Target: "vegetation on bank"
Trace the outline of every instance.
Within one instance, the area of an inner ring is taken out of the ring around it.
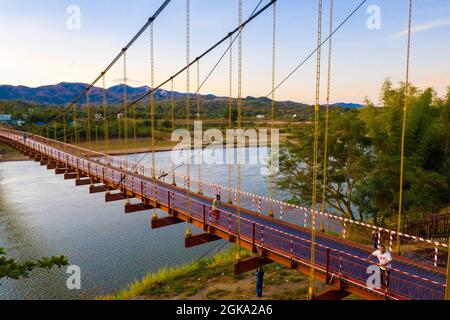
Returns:
[[[147,274],[142,280],[137,280],[126,288],[117,293],[98,298],[104,300],[116,300],[147,299],[151,300],[178,299],[205,299],[212,300],[245,299],[255,299],[255,277],[253,272],[239,276],[234,276],[233,267],[237,248],[233,246],[210,257],[202,258],[196,261],[178,267],[164,268],[154,273]],[[286,269],[280,265],[274,263],[265,267],[265,274],[263,299],[288,299],[301,300],[305,299],[309,283],[308,278],[296,271]],[[242,250],[242,257],[249,257],[248,252]],[[321,290],[322,285],[317,283],[317,290]]]
[[[0,162],[3,161],[15,160],[22,159],[23,157],[23,155],[19,152],[8,145],[7,144],[0,141]]]
[[[403,83],[396,89],[388,79],[382,87],[380,100],[381,106],[376,106],[368,100],[364,108],[356,110],[337,111],[330,114],[326,194],[326,206],[351,219],[370,220],[377,225],[390,227],[395,226],[399,200],[400,159],[402,128],[402,118],[405,96],[405,87]],[[410,217],[422,218],[430,214],[438,213],[450,203],[450,149],[450,88],[443,98],[438,97],[432,88],[421,90],[412,86],[408,98],[408,107],[406,134],[404,189],[404,214]],[[290,201],[301,205],[311,205],[312,184],[313,132],[311,126],[291,127],[292,138],[286,149],[282,150],[280,160],[280,172],[277,178],[279,189],[290,191],[294,196]],[[322,117],[320,124],[318,194],[322,194],[322,187],[324,160],[324,120]],[[322,200],[319,195],[318,205]]]
[[[59,256],[47,257],[35,260],[29,260],[24,262],[18,263],[15,259],[6,257],[7,253],[5,249],[0,247],[0,280],[3,278],[9,278],[15,280],[19,280],[24,278],[28,278],[31,271],[35,269],[42,269],[49,270],[54,267],[58,267],[60,268],[68,265],[68,258],[64,256]]]

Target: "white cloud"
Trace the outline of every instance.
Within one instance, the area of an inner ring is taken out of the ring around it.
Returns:
[[[450,26],[450,19],[440,19],[438,20],[432,21],[425,23],[413,26],[411,29],[412,33],[413,33],[430,30],[445,27]],[[408,30],[406,29],[402,31],[395,34],[395,36],[399,36],[397,37],[403,36],[408,34]]]

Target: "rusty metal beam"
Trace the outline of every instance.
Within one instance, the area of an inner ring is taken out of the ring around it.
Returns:
[[[93,181],[89,178],[85,179],[76,179],[75,184],[75,186],[83,186],[90,185],[92,182]]]
[[[54,163],[48,163],[47,166],[47,170],[53,170],[57,168],[57,167],[56,163],[52,162]]]
[[[125,200],[127,198],[125,194],[121,192],[119,193],[109,193],[105,194],[105,202],[112,202],[116,201]]]
[[[96,185],[91,185],[89,189],[89,193],[91,194],[100,193],[108,191],[108,189],[106,185],[94,186]]]
[[[273,263],[273,260],[270,259],[265,257],[257,256],[256,257],[252,257],[235,263],[234,266],[234,271],[235,275],[240,275],[251,271],[268,264]]]
[[[185,238],[185,248],[190,248],[201,245],[211,242],[217,241],[222,239],[218,236],[213,234],[207,233],[202,233],[202,234],[190,236]]]
[[[68,173],[64,173],[64,180],[67,180],[76,179],[78,175],[76,172],[70,172]]]
[[[148,204],[143,203],[139,203],[137,204],[125,204],[124,210],[126,214],[137,212],[154,209],[154,207]]]
[[[64,174],[67,172],[65,171],[72,172],[67,168],[55,168],[55,174],[58,175]]]
[[[173,216],[167,216],[169,217],[159,218],[152,218],[151,223],[151,229],[156,229],[165,227],[177,224],[182,223],[185,221],[183,220]]]

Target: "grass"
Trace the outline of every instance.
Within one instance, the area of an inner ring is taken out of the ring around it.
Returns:
[[[207,280],[223,275],[230,275],[232,270],[228,267],[234,262],[237,248],[233,248],[219,253],[211,257],[198,260],[178,267],[164,268],[157,272],[148,274],[140,281],[137,280],[125,289],[118,292],[118,293],[98,298],[102,300],[128,300],[142,296],[156,298],[169,298],[183,294],[188,297],[196,294],[201,290],[205,289]],[[248,253],[244,251],[240,254],[244,257],[248,256]],[[219,294],[224,294],[224,292],[216,292]]]

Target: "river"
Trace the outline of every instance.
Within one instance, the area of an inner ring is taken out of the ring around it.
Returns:
[[[184,224],[177,225],[155,230],[150,229],[149,224],[151,215],[149,211],[130,215],[123,214],[123,202],[104,203],[104,194],[89,195],[87,187],[74,187],[74,180],[63,181],[62,176],[57,176],[34,162],[0,162],[0,247],[4,247],[10,256],[22,260],[54,255],[66,255],[69,259],[70,264],[81,267],[82,290],[68,290],[66,286],[67,275],[66,269],[36,270],[30,274],[30,278],[18,281],[5,279],[0,280],[0,299],[92,299],[99,295],[111,293],[125,287],[136,279],[140,279],[146,274],[166,266],[176,266],[192,261],[216,248],[219,243],[213,243],[191,249],[184,249]],[[267,180],[260,172],[264,164],[242,165],[242,189],[250,192],[267,195],[269,191]],[[224,183],[227,177],[227,165],[207,165],[202,167],[203,176],[206,180]],[[157,164],[163,168],[170,168],[170,152],[161,152],[156,155]],[[138,161],[142,159],[144,164],[150,165],[150,156],[134,155],[129,156],[130,160]],[[236,168],[233,166],[233,185],[236,180]],[[197,175],[197,169],[192,168],[192,176]],[[259,152],[267,152],[265,148]]]

